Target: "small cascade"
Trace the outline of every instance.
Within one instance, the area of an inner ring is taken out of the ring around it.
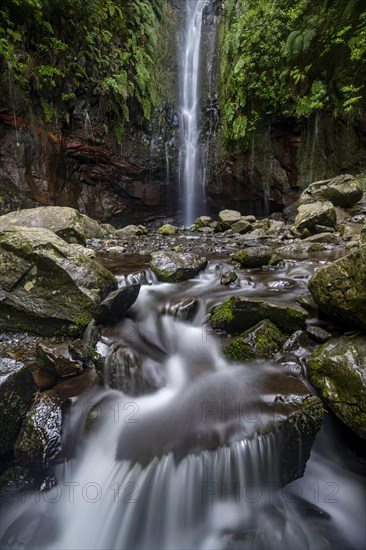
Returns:
[[[202,188],[201,182],[202,178],[202,172],[200,166],[202,159],[202,153],[200,145],[200,130],[199,126],[200,114],[200,54],[201,46],[203,10],[208,0],[186,0],[186,20],[184,41],[181,58],[181,103],[182,147],[180,155],[181,187],[181,201],[183,206],[184,224],[188,227],[198,215],[199,207],[203,203]]]
[[[84,138],[86,142],[90,142],[90,140],[94,146],[95,143],[95,139],[92,124],[89,113],[86,108],[84,111]]]

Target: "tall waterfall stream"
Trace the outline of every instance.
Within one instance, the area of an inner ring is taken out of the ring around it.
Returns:
[[[221,402],[225,404],[227,414],[231,414],[238,396],[246,404],[264,403],[270,394],[277,391],[283,380],[300,378],[282,365],[301,364],[302,357],[278,357],[276,363],[230,364],[220,352],[219,337],[206,327],[207,315],[213,305],[235,292],[260,297],[269,296],[291,303],[305,288],[315,264],[309,262],[287,262],[285,268],[267,272],[240,270],[241,287],[233,291],[219,284],[220,275],[230,267],[221,260],[212,260],[201,274],[194,279],[178,284],[159,283],[147,268],[138,299],[126,317],[113,327],[104,328],[97,349],[106,356],[125,346],[141,356],[143,371],[158,389],[153,393],[136,397],[98,385],[74,401],[65,424],[64,437],[67,459],[56,466],[56,485],[42,492],[13,493],[2,506],[1,545],[3,549],[204,549],[362,549],[364,541],[364,478],[357,457],[342,443],[338,424],[328,417],[317,437],[303,477],[281,488],[278,454],[280,440],[275,432],[256,436],[257,429],[268,420],[255,409],[241,410],[241,426],[247,437],[234,434],[231,441],[216,448],[204,448],[212,432],[218,434],[223,429],[219,418],[207,425],[202,410],[209,415]],[[199,306],[188,320],[182,313],[191,299],[198,299]],[[195,440],[196,451],[189,450],[194,433],[203,434],[203,447],[200,451],[201,439]],[[126,283],[126,273],[117,268],[121,285]],[[271,390],[265,390],[267,380]]]

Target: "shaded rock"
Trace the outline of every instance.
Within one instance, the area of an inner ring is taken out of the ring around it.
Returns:
[[[219,212],[219,221],[221,222],[223,229],[228,229],[235,223],[240,221],[242,216],[240,212],[234,210],[230,210],[226,209]]]
[[[68,345],[60,344],[50,348],[40,343],[37,347],[36,352],[37,363],[43,374],[48,373],[52,376],[58,378],[62,378],[74,376],[79,374],[82,372],[83,368],[82,362],[71,358]]]
[[[306,332],[302,330],[298,330],[293,333],[286,341],[283,347],[283,351],[288,352],[292,352],[296,356],[302,356],[308,349],[312,347],[312,345]]]
[[[306,331],[310,338],[317,342],[322,343],[324,343],[332,337],[332,334],[323,328],[316,325],[309,325],[306,327]]]
[[[310,236],[304,239],[305,242],[316,243],[335,244],[339,244],[340,241],[339,236],[334,233],[324,232],[325,233],[320,233],[313,235]]]
[[[232,360],[239,361],[244,361],[254,359],[267,359],[272,358],[275,353],[280,349],[284,341],[284,336],[275,325],[268,320],[264,320],[246,331],[236,338],[223,348],[223,353]]]
[[[97,222],[87,216],[72,208],[55,206],[42,207],[22,210],[9,213],[0,217],[0,231],[13,226],[22,226],[48,229],[53,232],[68,243],[77,243],[85,245],[87,239],[96,238],[105,238],[110,233]]]
[[[249,298],[242,296],[233,296],[214,308],[208,323],[215,329],[221,329],[230,332],[240,332],[253,326],[257,323],[266,319],[270,321],[283,331],[288,333],[303,328],[307,316],[305,311],[300,308],[292,307],[279,303],[265,299],[253,298]]]
[[[348,323],[362,328],[366,328],[366,247],[364,244],[356,251],[344,257],[318,269],[311,278],[309,282],[308,287],[316,303],[323,312],[340,321]]]
[[[147,378],[144,374],[140,356],[136,351],[128,347],[117,345],[106,359],[103,371],[98,368],[98,373],[103,379],[105,384],[112,389],[118,390],[128,395],[135,396],[142,395],[150,393],[156,389],[152,383]]]
[[[319,181],[313,183],[308,186],[299,198],[299,204],[304,204],[313,203],[317,201],[330,201],[334,206],[343,207],[351,206],[360,201],[363,195],[363,189],[361,181],[348,174],[344,174],[336,177],[332,179]]]
[[[194,225],[197,227],[195,228],[209,227],[212,222],[212,218],[208,216],[200,216],[195,220]]]
[[[0,358],[0,408],[1,412],[0,417],[0,456],[11,452],[18,436],[26,413],[32,402],[35,393],[38,389],[33,379],[31,368],[20,362],[15,361],[12,359]]]
[[[165,236],[173,236],[177,234],[178,232],[178,227],[175,226],[170,224],[166,224],[162,226],[157,230],[158,234]]]
[[[298,209],[298,213],[295,219],[295,227],[298,232],[306,236],[307,236],[306,232],[313,234],[322,232],[322,227],[334,227],[336,223],[336,212],[334,207],[330,201],[322,202],[319,201],[308,204],[300,205]]]
[[[312,384],[319,389],[323,398],[339,418],[348,426],[362,437],[366,439],[366,340],[364,336],[344,336],[337,338],[332,338],[313,353],[308,364],[308,371]]]
[[[260,267],[264,265],[268,265],[271,261],[272,257],[272,250],[268,247],[251,247],[237,252],[232,256],[233,260],[238,261],[242,267],[253,268]]]
[[[183,321],[191,321],[197,312],[199,307],[199,298],[187,298],[185,299],[180,299],[172,302],[163,308],[162,313]]]
[[[233,233],[237,233],[242,234],[248,232],[251,228],[252,226],[250,222],[243,218],[241,218],[241,219],[233,224],[232,223],[231,229]]]
[[[321,425],[323,414],[320,400],[311,393],[300,380],[284,370],[264,365],[254,369],[250,366],[240,365],[200,377],[183,389],[169,406],[142,416],[138,423],[125,425],[117,447],[117,459],[137,461],[143,463],[165,454],[172,453],[177,461],[190,454],[195,454],[209,450],[216,451],[225,446],[225,453],[231,452],[234,443],[247,439],[248,447],[256,433],[271,437],[270,441],[276,446],[280,477],[277,481],[281,484],[302,475],[311,449],[315,434]],[[268,470],[273,472],[273,455],[265,453],[270,461]],[[262,440],[263,445],[270,444],[269,441]],[[253,423],[253,413],[256,419]]]
[[[75,335],[80,334],[92,319],[101,298],[118,285],[116,279],[107,269],[66,243],[49,230],[38,228],[14,227],[0,232],[0,324],[3,330],[27,331],[44,335],[66,334]]]
[[[106,325],[113,324],[119,320],[137,300],[141,286],[140,284],[131,284],[120,288],[117,290],[111,293],[100,303],[94,316],[96,323]]]
[[[156,252],[151,255],[150,267],[160,281],[175,283],[192,278],[196,275],[207,265],[207,261],[205,257],[199,256],[193,253],[161,252]]]
[[[26,415],[22,427],[21,431],[16,442],[14,450],[16,458],[19,462],[22,465],[39,469],[47,466],[55,460],[61,451],[61,438],[62,418],[61,401],[56,392],[50,390],[39,395]]]

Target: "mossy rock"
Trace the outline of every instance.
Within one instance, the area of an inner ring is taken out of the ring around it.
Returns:
[[[206,258],[192,253],[184,253],[170,252],[157,252],[152,254],[151,257],[150,267],[160,281],[174,283],[190,279],[199,273],[207,264]]]
[[[27,411],[31,404],[37,388],[32,376],[31,368],[20,362],[9,359],[1,358],[0,363],[0,455],[4,455],[12,452],[16,440],[20,432],[23,421]]]
[[[162,226],[157,230],[158,234],[165,236],[173,236],[177,234],[178,232],[178,227],[175,226],[170,224],[165,224]]]
[[[10,213],[0,217],[0,231],[13,226],[19,226],[41,228],[47,229],[53,232],[68,243],[77,243],[85,245],[87,239],[96,238],[104,238],[108,236],[109,231],[94,220],[70,207],[49,206],[22,210]]]
[[[344,257],[318,269],[310,279],[308,286],[314,300],[321,310],[325,313],[341,322],[364,329],[366,329],[366,245],[362,245],[358,250]]]
[[[366,338],[362,336],[344,336],[330,339],[313,353],[308,363],[308,371],[311,382],[320,392],[322,397],[340,419],[360,436],[366,439]]]
[[[316,201],[330,201],[334,206],[343,207],[348,207],[353,205],[360,201],[363,195],[363,189],[362,182],[353,176],[348,174],[344,174],[331,179],[314,182],[307,187],[300,197],[299,202],[301,204],[312,203]]]
[[[3,330],[26,331],[43,335],[54,335],[58,334],[75,335],[81,334],[92,318],[100,301],[112,290],[118,286],[114,276],[106,269],[73,246],[68,244],[47,229],[19,227],[13,227],[0,232],[0,324]]]
[[[233,260],[239,262],[241,267],[248,268],[255,268],[260,267],[264,265],[268,265],[271,261],[272,257],[272,252],[270,248],[266,247],[252,247],[254,248],[249,248],[237,252],[232,256]]]
[[[305,237],[311,234],[319,233],[323,232],[325,227],[330,228],[335,227],[336,223],[336,210],[332,203],[328,201],[323,202],[319,201],[309,204],[304,204],[299,206],[297,215],[295,221],[296,230]]]
[[[233,340],[223,348],[223,352],[226,356],[235,361],[244,361],[254,359],[267,359],[272,358],[275,353],[280,349],[285,339],[283,335],[277,327],[267,319],[258,323],[253,327],[249,329]]]
[[[305,311],[300,308],[294,307],[264,299],[254,298],[249,298],[242,296],[233,296],[214,308],[208,323],[214,328],[224,330],[230,333],[239,333],[254,326],[257,323],[266,319],[270,321],[287,334],[303,328],[307,315]]]

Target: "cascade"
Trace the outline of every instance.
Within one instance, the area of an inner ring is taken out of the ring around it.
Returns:
[[[200,96],[199,86],[200,72],[200,55],[202,32],[202,24],[203,10],[208,0],[186,0],[186,19],[185,32],[181,56],[181,123],[182,127],[180,160],[181,202],[183,206],[184,223],[187,227],[193,222],[199,212],[199,205],[203,203],[202,181],[202,175],[200,166],[201,160],[199,120]]]

